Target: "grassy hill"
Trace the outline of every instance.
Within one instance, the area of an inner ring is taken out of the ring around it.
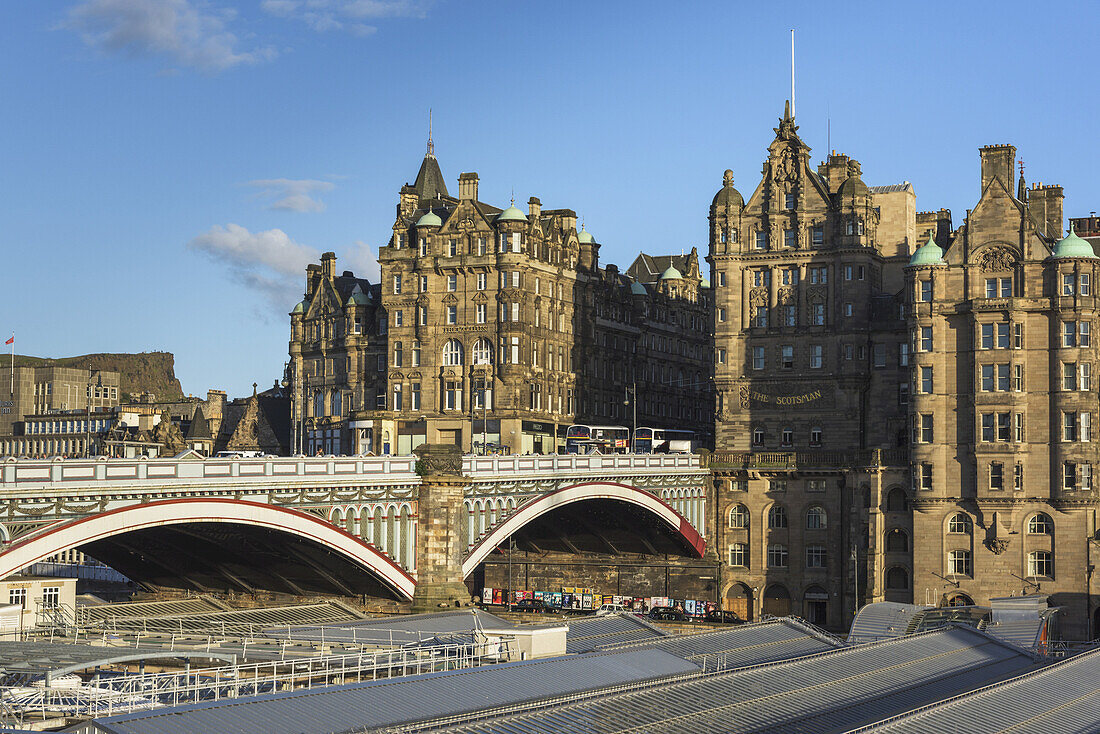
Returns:
[[[120,354],[102,353],[60,358],[45,358],[15,355],[15,366],[57,366],[120,372],[120,390],[123,395],[130,394],[137,395],[143,392],[153,393],[158,401],[175,400],[184,398],[181,384],[174,374],[174,354],[165,352],[149,352],[136,354]],[[8,365],[8,359],[0,359],[0,366]]]

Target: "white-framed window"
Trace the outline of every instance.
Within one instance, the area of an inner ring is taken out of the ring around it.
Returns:
[[[394,326],[399,327],[403,326],[403,310],[399,309],[394,311]]]
[[[1045,577],[1052,578],[1054,575],[1054,562],[1053,555],[1047,551],[1033,551],[1028,554],[1028,564],[1027,573],[1028,577]]]
[[[1070,296],[1074,295],[1076,288],[1076,279],[1073,273],[1062,273],[1062,287],[1061,296]]]
[[[447,410],[462,410],[462,395],[461,382],[457,381],[446,381],[444,384],[444,408]]]
[[[487,317],[487,304],[480,303],[475,306],[476,319],[476,323],[485,325]]]
[[[794,193],[786,193],[784,199],[784,208],[788,210],[792,210],[796,208],[796,198]]]
[[[805,525],[807,530],[815,530],[827,528],[827,514],[823,507],[817,506],[813,506],[808,509],[806,515],[806,521]]]
[[[392,410],[396,411],[400,411],[403,409],[402,400],[402,385],[396,382],[393,386]]]
[[[446,324],[453,325],[457,323],[457,305],[447,305],[446,308]]]
[[[827,561],[827,554],[825,546],[821,545],[809,545],[806,549],[806,568],[825,568]]]
[[[920,391],[924,394],[932,394],[934,391],[933,366],[920,366]]]
[[[463,365],[463,348],[461,342],[456,339],[451,339],[446,342],[443,349],[443,364],[446,366],[459,366]]]
[[[822,368],[823,364],[823,345],[811,345],[809,349],[809,367],[815,369]]]
[[[393,367],[403,367],[403,347],[401,341],[394,342],[393,355]]]
[[[918,286],[918,301],[923,302],[931,302],[933,293],[932,286],[932,282],[930,279],[920,280]]]
[[[476,277],[476,287],[478,291],[482,291],[486,290],[487,286],[487,273],[478,273]]]
[[[735,567],[747,567],[747,548],[746,544],[740,543],[734,543],[729,546],[728,551],[729,565]]]
[[[955,513],[950,519],[948,525],[948,532],[955,534],[969,534],[972,530],[972,522],[968,516],[962,513]]]
[[[755,250],[768,250],[768,239],[766,231],[758,231],[755,235]]]
[[[788,527],[788,518],[785,508],[781,505],[773,505],[769,510],[767,517],[768,525],[768,529],[784,529]]]
[[[770,544],[767,548],[767,564],[769,568],[784,568],[788,566],[788,550],[786,545],[780,544]]]
[[[1083,296],[1087,296],[1091,295],[1091,275],[1087,273],[1081,273],[1078,278],[1079,294]]]
[[[21,607],[26,607],[27,599],[27,590],[24,588],[11,588],[9,591],[9,604],[23,606]]]
[[[826,284],[828,279],[827,275],[828,271],[827,267],[811,267],[809,270],[811,284]]]
[[[793,345],[781,345],[780,350],[780,366],[784,369],[793,369],[794,365],[794,350]]]
[[[822,429],[819,427],[812,427],[810,431],[810,445],[816,447],[820,446],[822,442]],[[815,480],[811,480],[811,487],[812,485]]]
[[[1003,464],[1000,462],[991,462],[989,466],[989,489],[995,491],[1000,491],[1004,489],[1004,483]]]
[[[392,283],[393,281],[393,295],[401,294],[402,290],[402,276],[399,274],[393,276]]]
[[[824,232],[823,227],[816,226],[811,229],[811,241],[814,246],[818,246],[823,245],[824,239]]]
[[[719,364],[726,364],[726,350],[723,348],[718,348],[716,351],[716,362]]]
[[[454,257],[458,255],[458,241],[454,238],[449,238],[447,245],[447,257]]]
[[[447,274],[446,285],[446,291],[453,292],[457,290],[457,274]]]
[[[720,323],[724,323],[726,320],[726,308],[717,308],[717,321]]]
[[[477,237],[477,255],[482,256],[486,254],[486,239],[483,237]]]
[[[753,428],[752,439],[753,445],[758,447],[763,446],[764,442],[764,430],[760,428]]]
[[[417,306],[417,324],[423,326],[427,324],[427,306]]]
[[[410,384],[410,394],[409,409],[413,411],[417,411],[421,409],[421,386],[419,382],[415,382]]]
[[[765,367],[765,347],[760,346],[752,347],[752,368],[755,370],[763,370]],[[724,359],[719,362],[723,363]]]
[[[1075,411],[1062,411],[1062,441],[1067,442],[1076,441],[1078,436],[1077,426],[1078,422],[1078,413]]]
[[[821,326],[825,325],[825,304],[821,303],[811,304],[811,324],[815,326]]]
[[[728,524],[731,529],[744,529],[749,527],[750,516],[747,507],[742,504],[738,504],[729,510]]]
[[[1035,514],[1029,519],[1027,529],[1027,534],[1042,535],[1054,535],[1054,524],[1050,515],[1041,512]]]
[[[418,255],[422,257],[427,256],[427,242],[426,238],[420,238],[418,245]]]
[[[488,365],[492,363],[492,346],[488,339],[481,338],[474,342],[472,350],[472,364],[477,365]]]
[[[971,577],[972,571],[971,555],[969,550],[951,550],[948,555],[948,575]]]
[[[781,445],[784,447],[789,447],[793,445],[793,429],[784,427],[781,431]]]
[[[916,475],[919,489],[930,492],[933,488],[933,465],[928,462],[922,462],[919,466]]]
[[[768,306],[760,305],[755,308],[753,323],[753,326],[757,328],[766,328],[768,325]]]
[[[785,229],[783,233],[784,237],[784,247],[789,248],[794,248],[796,245],[796,233],[794,229]]]

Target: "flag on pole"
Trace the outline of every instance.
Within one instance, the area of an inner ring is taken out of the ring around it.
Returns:
[[[10,345],[14,344],[15,340],[14,333],[5,343],[5,345]]]

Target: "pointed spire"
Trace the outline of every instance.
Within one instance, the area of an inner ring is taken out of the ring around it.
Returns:
[[[791,112],[791,104],[790,100],[786,100],[783,121],[789,121],[794,119]]]
[[[434,157],[434,144],[432,134],[432,110],[433,109],[429,108],[429,130],[427,144],[427,151],[425,155]]]
[[[1024,160],[1018,160],[1019,168],[1019,174],[1017,199],[1022,202],[1026,200],[1026,186],[1024,174]]]

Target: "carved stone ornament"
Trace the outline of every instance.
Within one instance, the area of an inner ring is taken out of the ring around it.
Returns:
[[[1016,259],[1014,255],[1007,249],[997,247],[995,248],[987,248],[977,255],[976,262],[982,271],[987,272],[1009,271],[1015,267]]]
[[[750,305],[754,307],[759,306],[767,306],[769,298],[768,289],[764,287],[757,287],[750,290],[749,299]]]
[[[739,392],[740,402],[742,408],[748,408],[750,405],[750,389],[747,387],[741,387]]]
[[[777,303],[781,305],[791,305],[796,303],[797,297],[795,290],[788,287],[779,289],[777,293]]]
[[[1006,538],[989,538],[983,542],[989,550],[995,554],[998,555],[1002,554],[1008,547],[1010,543],[1010,540]]]
[[[467,216],[457,224],[458,229],[462,231],[469,231],[475,228],[475,224],[471,216]]]

